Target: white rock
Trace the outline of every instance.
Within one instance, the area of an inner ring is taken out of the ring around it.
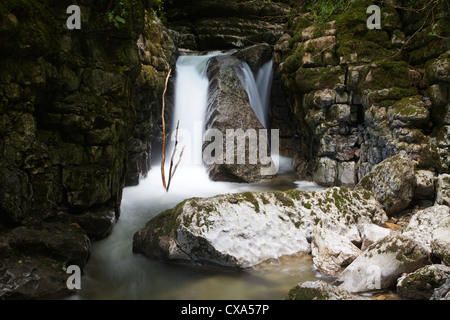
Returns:
[[[414,239],[422,245],[430,254],[432,251],[431,244],[433,236],[433,232],[440,226],[441,222],[446,220],[446,219],[450,218],[450,208],[446,206],[439,205],[435,205],[435,206],[427,208],[423,210],[419,211],[413,215],[409,223],[402,231],[402,233]]]
[[[440,222],[438,227],[433,231],[431,243],[433,254],[440,258],[443,264],[450,266],[450,218],[446,218]]]
[[[362,240],[362,244],[361,249],[363,251],[372,244],[392,234],[392,230],[385,228],[379,226],[374,224],[365,224],[360,226],[359,230],[361,235]]]
[[[437,179],[436,202],[438,204],[450,206],[450,174],[441,174],[443,175],[439,175]]]
[[[150,220],[146,227],[134,234],[133,252],[141,253],[151,258],[173,261],[179,260],[191,263],[211,264],[243,268],[252,267],[266,260],[301,252],[310,254],[312,234],[315,225],[328,229],[342,236],[350,236],[356,239],[355,232],[357,224],[380,223],[387,220],[387,216],[378,203],[368,191],[357,191],[345,188],[335,187],[316,192],[308,192],[296,190],[281,192],[249,193],[222,195],[210,198],[188,200]]]
[[[434,179],[435,181],[435,176],[434,172],[427,170],[417,170],[416,173],[416,187],[415,191],[414,198],[419,199],[430,199],[434,200],[435,186]]]
[[[385,289],[394,285],[401,274],[411,272],[427,264],[428,260],[428,251],[424,248],[412,238],[401,234],[398,234],[386,237],[373,244],[358,256],[341,274],[337,280],[340,284],[339,287],[350,292],[367,292],[373,290]]]
[[[334,276],[338,276],[346,266],[348,266],[361,252],[348,238],[333,231],[316,226],[313,231],[312,238],[312,256],[315,266],[322,272],[328,275]]]

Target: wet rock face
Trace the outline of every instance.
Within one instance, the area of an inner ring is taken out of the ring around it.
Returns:
[[[136,174],[145,173],[149,152],[147,139],[158,134],[151,115],[156,104],[146,104],[145,98],[161,101],[158,92],[168,71],[174,48],[158,22],[150,15],[144,20],[145,5],[140,1],[123,3],[134,7],[123,28],[117,28],[104,17],[109,8],[103,3],[87,0],[80,2],[82,13],[82,30],[68,31],[65,25],[67,7],[73,3],[69,1],[50,1],[37,8],[34,2],[9,2],[0,4],[0,138],[0,180],[0,222],[2,233],[1,253],[3,260],[0,273],[0,297],[5,298],[58,298],[70,294],[65,285],[68,275],[61,269],[71,263],[83,267],[89,255],[89,241],[101,239],[110,234],[119,215],[122,192],[127,176],[128,163],[135,164],[136,172],[130,171],[134,183]],[[145,91],[147,96],[139,95]]]
[[[19,227],[6,232],[2,233],[0,243],[2,264],[0,268],[0,299],[57,299],[66,297],[74,293],[67,288],[66,283],[69,276],[66,272],[66,268],[74,264],[82,269],[88,260],[91,243],[85,232],[77,224],[57,223],[44,223],[41,230],[24,227]]]
[[[152,144],[156,141],[160,141],[162,137],[161,130],[159,124],[161,120],[162,96],[165,84],[165,80],[169,71],[175,64],[177,49],[166,28],[155,13],[148,13],[146,17],[144,28],[137,40],[137,45],[141,67],[140,73],[135,83],[133,100],[136,111],[136,117],[131,139],[129,141],[127,173],[125,184],[127,186],[134,186],[139,184],[140,178],[146,175],[150,169],[152,154]],[[172,82],[169,82],[168,91],[165,98],[166,112],[166,120],[169,124],[170,112],[173,108],[171,99],[172,87]]]
[[[263,1],[216,1],[204,0],[182,1],[171,1],[166,5],[168,22],[171,36],[180,48],[195,50],[208,50],[242,48],[256,43],[265,42],[273,45],[284,32],[284,25],[288,9],[280,4]]]
[[[10,13],[18,21],[14,29],[3,19],[2,38],[0,83],[1,101],[1,149],[6,151],[7,156],[0,159],[1,175],[5,182],[0,205],[2,221],[9,225],[24,223],[30,225],[55,215],[59,207],[76,214],[91,207],[108,206],[119,215],[118,209],[126,171],[124,166],[127,157],[128,143],[134,121],[135,108],[132,102],[133,84],[140,71],[140,63],[135,41],[122,30],[116,30],[106,22],[102,26],[99,16],[104,8],[100,7],[84,17],[82,32],[68,32],[63,22],[55,21],[54,17],[64,17],[65,9],[61,10],[65,3],[61,2],[54,6],[49,6],[32,15],[29,9],[19,10],[13,6]],[[37,31],[29,26],[39,25],[39,37],[35,36]],[[15,190],[14,195],[5,190]]]

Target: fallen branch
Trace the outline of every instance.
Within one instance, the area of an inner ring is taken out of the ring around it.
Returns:
[[[185,148],[184,146],[180,154],[180,157],[174,169],[173,168],[174,162],[175,155],[177,150],[178,140],[179,121],[178,120],[176,131],[176,137],[175,144],[171,159],[170,166],[169,175],[169,179],[166,190],[169,191],[169,190],[173,176],[174,176],[180,163],[181,163],[182,157],[184,153]],[[173,170],[173,172],[172,173],[172,168]]]
[[[162,147],[161,168],[161,173],[163,185],[166,190],[167,190],[165,174],[165,167],[164,169],[165,164],[166,138],[167,138],[166,131],[165,118],[164,114],[165,110],[165,95],[167,91],[168,83],[171,73],[172,69],[171,71],[170,69],[165,82],[165,86],[162,98],[162,128],[163,138]]]
[[[182,150],[178,161],[174,168],[174,161],[175,155],[177,151],[178,141],[178,137],[179,125],[180,121],[178,121],[176,130],[175,145],[172,154],[170,163],[169,176],[168,182],[166,184],[165,167],[166,140],[169,134],[166,135],[166,129],[164,112],[165,110],[165,95],[167,91],[168,82],[171,74],[171,70],[169,70],[168,77],[167,75],[162,101],[163,99],[162,106],[162,123],[163,135],[161,165],[161,174],[162,178],[163,186],[166,190],[168,192],[173,178],[175,174],[182,159],[184,152],[185,148],[184,146]]]

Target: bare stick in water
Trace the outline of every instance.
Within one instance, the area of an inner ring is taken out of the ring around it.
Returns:
[[[174,164],[174,160],[177,149],[178,143],[178,137],[179,125],[180,121],[178,121],[176,131],[176,135],[175,144],[171,159],[170,166],[169,175],[169,179],[168,184],[166,190],[169,191],[172,179],[176,172],[178,167],[181,162],[185,147],[184,146],[180,154],[180,157],[174,169],[173,168]],[[172,171],[173,169],[173,173]]]
[[[170,164],[169,177],[168,183],[166,185],[165,168],[165,159],[166,145],[166,141],[168,134],[166,136],[166,129],[164,113],[165,107],[165,96],[167,89],[168,83],[172,70],[169,70],[168,77],[167,75],[162,101],[163,99],[162,108],[162,123],[163,135],[161,165],[161,174],[162,178],[163,186],[168,193],[171,183],[172,179],[173,178],[182,159],[184,152],[185,148],[184,146],[180,154],[180,158],[174,168],[174,160],[177,149],[178,143],[178,137],[179,125],[180,121],[178,121],[176,131],[176,139],[174,149],[172,155]]]
[[[171,73],[172,70],[170,69],[165,82],[165,86],[162,98],[162,120],[163,140],[162,145],[161,170],[162,180],[164,188],[167,190],[165,174],[164,165],[165,167],[165,158],[166,140],[167,136],[166,135],[166,129],[164,112],[165,110],[165,95],[167,91],[168,82],[170,77]]]

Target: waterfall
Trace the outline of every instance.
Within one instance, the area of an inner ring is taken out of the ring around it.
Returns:
[[[209,82],[206,73],[209,60],[213,57],[220,55],[225,55],[235,53],[233,52],[214,52],[203,55],[185,55],[178,58],[176,66],[175,79],[175,104],[172,123],[172,129],[176,128],[178,121],[180,121],[179,137],[180,145],[185,145],[185,150],[183,156],[183,163],[194,164],[198,165],[202,164],[202,147],[207,101]],[[253,73],[248,64],[244,62],[242,71],[244,75],[243,81],[248,93],[250,103],[258,119],[265,128],[269,129],[269,112],[270,96],[273,72],[272,65],[272,60],[267,61],[256,74]],[[168,150],[172,151],[175,138],[175,132],[173,132]]]
[[[250,103],[258,119],[264,127],[264,128],[269,129],[269,115],[270,95],[272,83],[273,71],[273,64],[271,59],[266,63],[265,63],[257,73],[255,78],[254,74],[247,63],[244,63],[243,72],[245,76],[245,83],[249,97]]]
[[[245,299],[278,299],[277,290],[283,292],[300,278],[305,281],[317,279],[309,261],[301,260],[296,262],[292,273],[276,269],[259,275],[239,273],[230,278],[229,273],[217,272],[182,266],[170,266],[142,258],[132,253],[132,241],[134,233],[145,226],[149,219],[181,202],[186,199],[196,197],[209,197],[220,194],[288,189],[297,188],[295,181],[296,175],[290,165],[290,159],[281,157],[281,173],[277,179],[267,184],[245,184],[211,181],[202,163],[195,163],[185,155],[171,185],[170,192],[166,192],[161,183],[161,174],[159,166],[153,167],[146,178],[141,180],[138,186],[125,188],[121,206],[121,216],[111,236],[104,240],[94,243],[91,250],[91,257],[85,268],[82,283],[82,290],[76,298],[84,299],[225,299],[230,292],[232,298]],[[203,124],[206,111],[209,82],[206,75],[208,61],[212,56],[224,53],[213,53],[205,56],[196,55],[182,56],[178,58],[175,75],[175,106],[172,129],[180,119],[180,148],[184,145],[190,149],[191,156],[196,162],[201,155]],[[259,100],[261,104],[252,106],[264,115],[267,109],[270,77],[266,72],[270,73],[271,65],[267,64],[255,75],[248,73],[249,95],[252,100]],[[315,187],[303,183],[297,187],[302,189]],[[168,152],[172,151],[169,144]]]
[[[172,129],[176,128],[178,121],[180,121],[179,139],[181,144],[185,146],[185,151],[182,162],[186,162],[198,164],[202,164],[202,139],[204,127],[203,126],[207,103],[207,97],[209,82],[206,76],[206,71],[208,60],[217,54],[209,54],[204,56],[192,55],[179,57],[176,65],[175,80],[175,106],[173,114]],[[172,141],[174,139],[172,134]]]

